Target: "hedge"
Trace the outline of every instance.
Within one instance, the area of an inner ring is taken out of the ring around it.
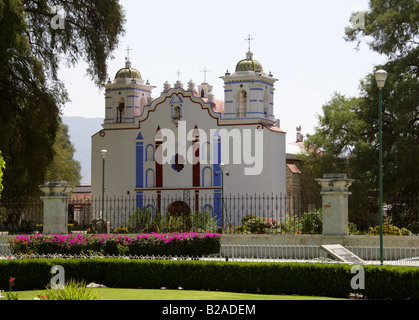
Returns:
[[[104,235],[100,234],[86,235],[27,235],[19,236],[9,241],[10,247],[12,254],[29,254],[31,253],[40,255],[53,254],[74,255],[89,254],[89,252],[100,253],[105,255],[170,256],[183,256],[196,257],[219,253],[221,246],[221,235],[213,233],[198,233],[191,232],[187,233],[156,233],[132,235]]]
[[[289,294],[322,296],[346,298],[351,293],[360,293],[370,299],[419,299],[419,268],[365,265],[365,289],[352,290],[350,283],[353,276],[350,265],[342,264],[286,263],[264,263],[209,261],[134,260],[111,258],[92,258],[88,259],[44,259],[6,260],[0,261],[0,290],[7,290],[9,277],[15,278],[15,285],[14,290],[37,290],[44,289],[51,279],[50,271],[52,266],[59,265],[64,266],[66,279],[83,280],[103,284],[108,287],[129,288],[141,288],[154,289],[164,287],[171,289],[180,287],[191,290],[217,290],[231,292],[240,292],[270,294]]]

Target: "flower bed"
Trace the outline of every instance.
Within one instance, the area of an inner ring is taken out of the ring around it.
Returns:
[[[98,253],[105,255],[127,255],[184,256],[200,256],[219,253],[221,245],[221,235],[214,233],[191,233],[156,233],[132,235],[103,235],[99,234],[87,235],[74,234],[66,235],[30,235],[18,236],[14,239],[9,241],[12,254],[59,254],[74,255]]]

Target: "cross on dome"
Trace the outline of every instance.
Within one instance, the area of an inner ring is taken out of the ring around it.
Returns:
[[[249,53],[251,50],[251,41],[255,40],[251,37],[250,33],[248,36],[249,37],[244,40],[247,41],[248,41],[249,45]]]
[[[132,51],[132,48],[129,47],[129,44],[126,49],[127,53],[126,59],[129,61],[130,61],[130,51]]]

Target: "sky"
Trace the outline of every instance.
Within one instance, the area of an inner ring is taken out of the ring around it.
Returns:
[[[330,100],[335,91],[348,96],[358,96],[360,80],[375,70],[376,66],[385,62],[385,57],[371,51],[364,42],[357,51],[356,43],[344,41],[344,27],[353,26],[350,20],[351,12],[368,9],[368,0],[301,0],[297,1],[269,0],[213,0],[209,1],[195,0],[155,0],[151,1],[121,0],[126,16],[125,35],[120,38],[119,46],[108,63],[109,77],[113,80],[117,71],[125,66],[126,47],[131,47],[130,56],[133,68],[139,70],[143,78],[155,86],[152,96],[157,99],[163,90],[163,82],[168,81],[173,85],[178,79],[178,70],[185,89],[190,79],[199,84],[204,81],[204,68],[210,71],[206,73],[207,82],[214,86],[213,91],[216,99],[225,99],[222,77],[227,71],[234,72],[236,64],[246,56],[249,44],[246,38],[251,34],[251,51],[267,73],[271,72],[278,81],[275,86],[274,114],[280,121],[280,127],[287,132],[287,142],[296,141],[296,127],[301,125],[303,134],[312,134],[318,122],[317,115],[322,114],[322,106]],[[62,110],[63,116],[77,116],[89,118],[104,117],[105,111],[104,89],[97,88],[86,74],[86,63],[80,62],[75,68],[61,68],[60,76],[66,86],[71,100]]]

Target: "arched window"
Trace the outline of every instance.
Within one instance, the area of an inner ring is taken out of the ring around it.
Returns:
[[[247,113],[247,93],[245,90],[241,90],[239,93],[238,98],[238,105],[237,116],[240,117],[245,117]]]
[[[213,185],[212,180],[212,169],[209,167],[205,167],[202,172],[202,186],[205,187],[209,187]]]
[[[117,123],[121,123],[124,116],[125,106],[125,102],[124,98],[121,97],[118,102],[117,111]]]
[[[179,106],[175,106],[173,110],[173,119],[175,120],[179,120],[181,117],[181,111]]]
[[[155,161],[155,155],[154,146],[150,144],[146,148],[146,157],[145,161]]]
[[[201,91],[201,98],[204,98],[205,97],[205,93],[203,88]]]
[[[146,188],[154,188],[155,186],[155,177],[154,170],[150,169],[149,168],[146,172]]]

